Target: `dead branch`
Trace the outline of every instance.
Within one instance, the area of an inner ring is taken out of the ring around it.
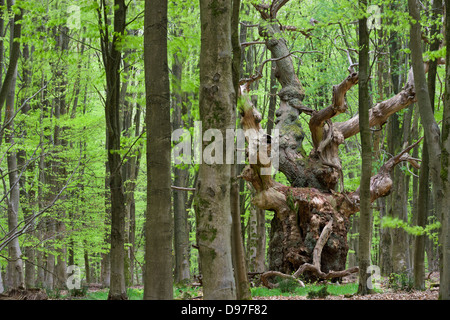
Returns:
[[[372,202],[381,197],[388,195],[392,187],[393,182],[391,176],[390,176],[394,167],[400,163],[406,161],[410,163],[416,168],[419,168],[419,163],[418,165],[417,160],[409,155],[408,152],[417,146],[423,139],[423,137],[418,140],[418,141],[411,145],[406,148],[397,155],[388,160],[380,169],[377,175],[371,177],[370,188],[371,199],[369,200]],[[360,189],[358,188],[354,193],[349,194],[349,198],[356,203],[359,203]]]
[[[331,219],[327,224],[322,231],[320,236],[315,246],[313,253],[313,264],[306,263],[302,264],[295,273],[291,276],[280,272],[274,271],[270,271],[266,272],[261,275],[261,280],[264,286],[270,288],[274,288],[278,286],[278,284],[275,284],[269,281],[269,279],[276,276],[282,278],[288,279],[292,279],[296,281],[303,287],[305,286],[302,281],[298,280],[299,276],[303,274],[304,272],[309,271],[319,278],[326,280],[334,278],[338,278],[344,277],[359,271],[359,267],[354,267],[346,270],[338,271],[332,271],[325,273],[321,271],[321,256],[323,248],[328,240],[330,235],[332,231],[333,219]]]
[[[242,48],[243,48],[253,45],[261,44],[265,44],[265,41],[253,41],[251,42],[244,42],[240,44]]]
[[[261,25],[257,24],[247,24],[244,22],[240,22],[240,26],[241,25],[248,28],[253,27],[258,27]]]
[[[256,81],[262,78],[263,76],[263,69],[266,63],[279,61],[283,59],[287,58],[296,53],[304,54],[311,53],[318,53],[323,54],[323,52],[315,50],[311,50],[313,51],[293,51],[286,55],[282,57],[276,58],[267,59],[263,61],[257,70],[256,73],[249,78],[244,78],[239,81],[239,85],[244,87],[244,91],[248,91],[251,84]]]
[[[280,25],[280,29],[283,31],[287,31],[298,32],[305,36],[307,39],[312,37],[312,33],[311,32],[316,28],[315,24],[320,24],[320,22],[313,18],[310,18],[310,23],[313,27],[314,28],[303,29],[295,26],[289,25],[286,26]],[[331,23],[322,24],[320,25],[327,26],[328,26],[336,24],[340,24],[340,22],[329,22]]]
[[[271,15],[272,19],[275,19],[279,10],[291,0],[274,0],[272,3],[270,10]]]
[[[178,187],[180,186],[171,186],[171,189],[181,191],[196,191],[196,188]]]
[[[293,277],[297,278],[306,271],[309,271],[319,278],[324,279],[330,279],[338,277],[343,277],[359,271],[359,267],[355,267],[345,270],[336,272],[332,271],[325,273],[321,271],[321,256],[322,250],[328,239],[332,231],[333,220],[331,219],[322,231],[320,236],[315,246],[313,253],[313,264],[306,263],[300,266],[298,270],[294,273]]]
[[[345,98],[346,94],[352,87],[358,83],[359,79],[358,73],[352,73],[338,85],[333,86],[333,93],[332,104],[328,107],[319,111],[313,113],[309,122],[309,126],[311,133],[314,146],[317,149],[320,143],[323,139],[326,132],[324,132],[324,126],[327,121],[336,116],[347,111],[347,104]],[[330,129],[327,131],[331,131],[330,125],[328,126]]]
[[[395,113],[405,108],[416,101],[416,96],[414,85],[414,77],[412,69],[410,69],[407,82],[402,91],[391,98],[376,104],[376,105],[369,110],[369,123],[370,127],[382,126],[386,123],[388,118]],[[345,139],[350,137],[359,133],[359,115],[357,115],[347,121],[336,123],[334,124],[336,129],[341,132]],[[424,62],[425,73],[428,73],[429,61]],[[438,64],[445,64],[444,59],[438,59]]]

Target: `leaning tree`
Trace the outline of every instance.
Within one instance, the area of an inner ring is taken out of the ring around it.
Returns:
[[[257,143],[247,149],[248,157],[258,159],[245,167],[240,176],[252,185],[255,191],[252,201],[259,208],[275,212],[271,225],[271,238],[269,243],[270,271],[261,277],[267,285],[271,275],[287,276],[303,274],[305,278],[323,279],[338,278],[358,271],[357,267],[345,271],[346,256],[348,252],[347,235],[350,225],[350,217],[359,211],[360,198],[359,189],[349,192],[344,190],[342,164],[339,155],[339,146],[344,144],[345,140],[359,133],[359,119],[357,115],[346,121],[333,123],[333,118],[347,110],[346,93],[358,83],[358,74],[355,70],[357,64],[352,62],[347,50],[350,65],[348,69],[349,75],[340,83],[334,86],[331,105],[321,110],[314,110],[304,105],[305,92],[295,70],[287,44],[282,35],[282,31],[294,28],[282,26],[277,18],[277,12],[290,0],[273,0],[271,4],[252,4],[264,21],[259,27],[259,32],[273,58],[265,61],[254,76],[241,80],[240,85],[241,102],[240,106],[241,124],[244,131],[258,134],[246,134],[249,145]],[[276,62],[276,77],[282,88],[278,93],[280,100],[275,123],[279,133],[278,146],[278,168],[286,177],[290,185],[286,186],[273,180],[271,175],[262,174],[262,170],[271,166],[270,159],[272,155],[273,137],[262,134],[260,123],[262,119],[261,115],[252,104],[249,94],[250,84],[262,77],[262,66],[268,62]],[[371,127],[382,126],[391,115],[408,106],[416,101],[413,74],[411,70],[407,82],[401,91],[391,98],[375,105],[370,110],[369,119]],[[401,162],[408,161],[418,169],[417,159],[413,158],[407,153],[418,144],[419,140],[388,160],[370,180],[370,201],[388,195],[391,189],[393,181],[391,174],[394,167]],[[313,148],[309,155],[305,155],[302,146],[305,134],[298,116],[303,113],[309,116],[309,129],[311,133]],[[428,63],[424,63],[424,69],[428,70]]]

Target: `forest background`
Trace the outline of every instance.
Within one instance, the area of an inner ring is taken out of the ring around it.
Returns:
[[[26,287],[66,288],[69,266],[77,266],[86,282],[111,287],[111,235],[112,208],[119,198],[112,195],[110,176],[117,176],[112,168],[120,167],[120,186],[123,190],[124,242],[123,272],[125,287],[144,283],[145,263],[145,228],[148,184],[147,141],[152,139],[152,130],[146,130],[146,105],[144,51],[144,1],[127,1],[122,34],[116,32],[115,8],[107,1],[55,1],[0,0],[0,77],[3,81],[0,96],[1,135],[0,146],[0,173],[2,180],[0,191],[0,291],[22,284]],[[302,80],[305,93],[303,104],[316,111],[326,108],[333,100],[333,87],[348,76],[349,68],[357,68],[359,50],[358,21],[360,14],[357,1],[285,1],[277,18],[298,78]],[[413,278],[416,238],[423,239],[423,272],[439,271],[439,232],[442,225],[435,203],[435,195],[429,171],[427,144],[422,141],[410,154],[420,165],[420,170],[407,161],[396,166],[393,173],[393,186],[389,196],[377,199],[371,206],[370,260],[372,265],[379,266],[382,275],[405,274]],[[201,120],[199,94],[200,82],[199,63],[201,47],[200,8],[198,0],[168,1],[167,55],[169,74],[171,131],[184,127],[194,136],[194,123]],[[411,65],[410,31],[411,19],[407,1],[378,0],[370,2],[369,89],[371,107],[394,96],[407,84]],[[258,32],[258,26],[264,23],[254,1],[241,0],[239,17],[239,39],[241,47],[240,78],[247,79],[256,74],[262,76],[251,84],[250,96],[254,107],[261,113],[261,127],[270,133],[275,126],[281,86],[277,81],[275,64],[262,36]],[[196,185],[200,164],[173,165],[171,175],[174,233],[172,259],[175,283],[191,283],[200,275],[194,203]],[[251,184],[239,178],[238,189],[241,234],[248,272],[260,274],[271,269],[272,211],[260,209],[251,202],[255,192]],[[428,85],[435,121],[441,128],[444,120],[445,66],[437,63],[447,55],[443,32],[444,1],[420,1],[424,60],[437,61],[428,71]],[[386,123],[371,128],[373,173],[377,173],[385,162],[425,135],[422,119],[417,102],[390,116]],[[341,143],[339,150],[346,190],[355,190],[360,186],[361,168],[361,142],[358,134]],[[120,107],[115,120],[120,137],[113,148],[105,119],[110,89],[118,83],[117,102]],[[358,266],[359,212],[351,217],[346,268]],[[346,94],[347,111],[335,117],[338,121],[346,121],[358,113],[358,85]],[[313,138],[306,129],[302,153],[309,154],[314,148]],[[273,179],[288,186],[287,177],[279,171]],[[298,118],[303,128],[308,128],[309,116],[303,113]],[[121,53],[118,65],[112,63],[115,50]],[[116,82],[111,80],[113,67],[120,71]],[[18,261],[22,271],[16,274]]]

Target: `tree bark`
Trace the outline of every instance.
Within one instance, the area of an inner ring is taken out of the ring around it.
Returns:
[[[234,163],[231,164],[230,195],[230,204],[232,219],[232,246],[233,264],[235,276],[236,290],[236,298],[240,300],[251,300],[250,284],[248,280],[247,263],[245,256],[244,243],[241,226],[241,219],[239,186],[238,171],[239,165],[234,158]],[[232,63],[232,79],[234,86],[234,96],[235,100],[233,105],[234,115],[234,121],[236,121],[236,108],[238,101],[238,96],[236,93],[239,89],[239,85],[241,66],[241,50],[239,29],[240,15],[241,0],[233,0],[231,23],[231,27]]]
[[[147,183],[148,187],[147,198],[146,241],[146,250],[145,254],[146,264],[144,286],[144,299],[148,300],[152,299],[167,300],[173,299],[172,248],[173,226],[173,219],[171,211],[171,143],[170,104],[170,88],[167,51],[167,31],[168,21],[167,15],[168,5],[167,0],[146,1],[145,14],[144,47],[145,51],[146,101],[147,106],[146,125],[148,137],[147,142]]]
[[[429,159],[426,140],[423,149],[422,163],[421,165],[422,169],[419,176],[419,189],[417,219],[416,224],[421,227],[425,227],[428,214],[429,182]],[[424,290],[425,286],[425,235],[415,236],[414,249],[414,285],[416,289]],[[430,97],[430,103],[434,113],[435,92],[437,68],[437,61],[435,58],[430,64],[428,78],[428,89]],[[439,14],[442,14],[442,0],[435,0],[433,3],[432,18],[434,21],[438,21]],[[430,48],[431,51],[435,51],[439,49],[439,40],[435,38],[431,43]],[[431,37],[435,36],[441,32],[434,23],[431,29]],[[430,262],[432,257],[428,257]]]
[[[200,262],[203,279],[204,300],[236,299],[236,286],[234,278],[232,262],[231,235],[232,225],[230,192],[231,164],[224,164],[212,163],[204,159],[199,169],[195,202],[197,237],[197,242],[199,249]],[[217,129],[220,133],[214,138],[217,145],[222,146],[226,135],[226,129],[235,129],[236,97],[233,80],[232,65],[233,54],[231,41],[232,1],[224,0],[200,0],[201,33],[200,78],[200,118],[202,122],[202,135],[209,129]],[[201,151],[208,145],[203,141]]]
[[[441,213],[442,229],[440,237],[440,241],[442,246],[442,254],[440,282],[439,298],[443,300],[450,300],[450,211],[450,179],[448,174],[450,170],[450,52],[447,50],[446,57],[446,70],[445,83],[444,106],[443,126],[442,135],[442,147],[441,172],[441,176],[443,184],[444,199],[441,208]],[[450,6],[448,1],[446,1],[445,14],[445,42],[448,48],[450,41]]]
[[[111,200],[111,243],[110,260],[111,266],[110,289],[108,296],[108,300],[127,300],[125,280],[124,256],[125,254],[124,244],[125,234],[125,201],[121,169],[122,160],[119,151],[121,147],[120,112],[120,67],[122,55],[118,43],[125,32],[126,12],[125,0],[114,0],[114,32],[112,43],[110,43],[107,25],[108,23],[106,3],[105,3],[98,9],[99,25],[100,30],[103,61],[105,67],[106,79],[106,94],[105,109],[107,152],[107,156],[109,168],[109,184]],[[101,10],[103,10],[103,19],[102,14]]]
[[[282,6],[275,6],[253,4],[267,23],[260,27],[260,35],[266,38],[266,45],[273,55],[273,60],[277,65],[277,78],[282,88],[279,93],[280,105],[276,113],[276,127],[279,131],[279,170],[285,175],[291,186],[285,186],[272,180],[271,176],[261,175],[261,170],[268,167],[265,160],[247,166],[241,176],[253,185],[256,192],[252,202],[261,209],[274,211],[269,248],[269,269],[289,274],[298,269],[302,264],[311,263],[314,246],[322,230],[332,217],[335,222],[329,242],[323,249],[321,263],[321,273],[313,273],[305,274],[305,278],[316,279],[324,274],[332,274],[330,270],[344,270],[348,248],[347,234],[350,223],[349,217],[360,210],[361,190],[337,193],[335,189],[339,181],[343,191],[342,168],[339,156],[339,145],[344,143],[346,139],[360,132],[359,115],[343,122],[333,123],[332,118],[338,114],[346,111],[345,95],[359,80],[359,76],[353,69],[353,61],[349,69],[350,74],[338,85],[334,87],[332,104],[323,110],[315,111],[303,105],[304,91],[295,71],[286,42],[279,34],[283,28],[271,20]],[[369,126],[382,126],[391,115],[413,103],[415,99],[414,84],[411,76],[405,87],[396,96],[375,105],[369,112]],[[378,173],[370,179],[370,202],[387,195],[392,187],[392,170],[400,162],[407,161],[417,166],[414,160],[407,154],[417,143],[408,147],[384,164]],[[248,88],[251,83],[262,76],[259,70],[257,74],[241,81],[242,106],[240,107],[241,125],[246,132],[260,129],[261,116],[254,108],[248,96]],[[314,131],[314,148],[308,157],[302,147],[304,133],[298,118],[300,112],[311,116],[310,130]],[[268,150],[257,156],[267,159],[271,152],[272,139],[256,134],[260,146],[264,146]]]
[[[369,95],[369,76],[370,72],[369,55],[369,35],[367,25],[367,18],[364,17],[359,20],[359,112],[359,123],[361,140],[362,156],[361,171],[360,194],[360,210],[358,260],[359,264],[359,275],[358,294],[368,294],[370,289],[367,282],[368,278],[367,270],[370,264],[370,238],[372,225],[371,224],[371,209],[370,205],[371,201],[370,187],[370,183],[372,167],[372,146],[369,122],[370,96]],[[359,6],[360,10],[365,11],[367,6],[367,0],[359,0]]]
[[[420,8],[417,0],[408,0],[409,12],[413,20],[410,33],[411,43],[410,47],[414,74],[414,80],[421,119],[427,143],[429,158],[429,166],[432,183],[435,202],[435,206],[438,211],[438,217],[443,225],[439,237],[442,251],[440,271],[443,276],[446,271],[444,265],[448,270],[448,255],[450,248],[447,241],[447,232],[448,226],[447,222],[448,216],[446,204],[446,190],[447,177],[445,171],[448,161],[447,150],[441,147],[440,139],[440,131],[433,114],[433,108],[431,103],[423,66],[423,61],[421,41]],[[441,277],[441,284],[439,296],[443,299],[449,299],[449,290],[448,277],[446,283]]]
[[[14,108],[16,87],[17,71],[17,64],[20,53],[20,46],[18,46],[19,40],[21,36],[21,9],[19,9],[19,13],[14,15],[10,20],[10,41],[11,45],[10,54],[10,63],[8,67],[7,75],[2,85],[2,89],[0,93],[0,111],[6,101],[5,118],[7,132],[5,135],[5,142],[11,145],[15,144],[14,127]],[[19,177],[17,166],[17,152],[7,151],[7,157],[9,184],[10,189],[8,203],[8,228],[11,233],[18,227],[20,198]],[[24,288],[24,280],[22,254],[18,237],[8,245],[9,255],[8,272],[9,288]],[[8,1],[8,8],[10,11],[15,4],[14,0]],[[5,92],[5,100],[1,97]]]
[[[189,233],[187,199],[186,191],[181,191],[173,190],[173,197],[174,225],[174,248],[175,256],[174,279],[175,283],[182,283],[190,280],[190,268]],[[173,131],[184,128],[183,117],[188,116],[186,106],[183,105],[183,94],[182,90],[183,60],[176,52],[173,57],[172,73],[173,71],[172,96],[173,114],[172,127]],[[184,170],[175,166],[173,169],[174,175],[174,186],[183,187],[187,187],[189,176],[188,170]],[[173,36],[182,37],[182,31],[178,30]]]
[[[26,171],[19,179],[20,191],[20,197],[29,203],[22,206],[22,211],[24,215],[24,220],[29,222],[29,219],[33,219],[33,208],[36,204],[35,190],[27,190],[27,183],[31,183],[35,168],[34,162],[28,164]],[[24,44],[22,53],[24,69],[22,75],[22,98],[20,103],[23,105],[22,114],[28,114],[31,108],[26,99],[30,96],[30,92],[32,75],[32,71],[28,68],[31,63],[30,51],[28,45]],[[25,261],[25,288],[31,288],[35,287],[36,270],[35,249],[31,246],[26,246],[24,249],[24,255],[27,259]],[[27,153],[25,149],[18,151],[17,156],[18,158],[17,163],[20,170],[23,170],[26,165]],[[28,135],[26,129],[20,133],[25,137]],[[31,228],[34,229],[35,225],[34,222]],[[36,234],[33,231],[32,234]]]

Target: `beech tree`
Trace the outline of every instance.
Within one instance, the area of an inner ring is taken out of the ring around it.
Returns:
[[[5,135],[5,142],[11,145],[15,145],[14,124],[14,109],[16,86],[18,60],[20,55],[20,47],[19,42],[21,35],[21,22],[22,13],[21,8],[10,20],[10,60],[6,76],[2,84],[0,95],[0,111],[6,103],[6,126],[7,132]],[[8,151],[7,156],[9,183],[10,187],[8,205],[8,231],[13,232],[18,228],[19,218],[19,198],[20,194],[19,185],[19,177],[17,163],[17,153],[13,151]],[[22,255],[22,251],[19,245],[19,239],[17,237],[9,243],[9,257],[8,270],[10,283],[8,285],[13,288],[24,287],[24,279]],[[15,4],[15,0],[11,0],[7,2],[8,11],[12,10]]]
[[[450,168],[450,99],[450,53],[447,49],[446,58],[445,88],[444,103],[444,113],[442,135],[442,147],[443,151],[441,161],[441,177],[443,181],[444,201],[441,207],[441,213],[442,229],[441,233],[442,255],[440,281],[440,285],[439,298],[443,300],[450,300],[450,215],[450,179],[448,175]],[[445,1],[445,29],[450,31],[450,5],[448,1]],[[450,32],[445,32],[445,42],[447,46],[450,42]]]
[[[441,247],[441,262],[440,269],[441,273],[439,298],[444,299],[449,299],[448,269],[447,266],[449,253],[448,220],[448,207],[445,206],[446,202],[449,197],[448,190],[448,152],[446,143],[448,135],[448,129],[444,125],[443,130],[442,145],[441,142],[440,131],[433,112],[425,76],[425,72],[428,68],[428,64],[424,65],[422,50],[420,15],[420,8],[417,0],[408,0],[409,12],[412,19],[410,35],[411,41],[411,48],[414,83],[417,89],[417,96],[421,118],[427,143],[428,156],[430,160],[429,165],[430,171],[435,197],[435,205],[438,210],[438,215],[442,225],[439,236]],[[447,116],[447,112],[448,105],[446,105],[444,111]],[[446,65],[446,70],[448,73],[448,65]]]
[[[360,193],[359,248],[359,281],[358,294],[367,294],[369,290],[367,282],[368,276],[367,269],[370,264],[370,239],[372,226],[371,222],[370,191],[370,179],[372,172],[372,147],[369,123],[369,112],[370,106],[369,83],[370,68],[369,55],[369,33],[367,25],[367,19],[364,15],[359,21],[359,102],[359,123],[361,139],[361,147],[362,151]],[[359,0],[359,9],[364,13],[367,9],[367,1]]]
[[[144,299],[173,299],[172,253],[173,219],[171,212],[171,153],[170,94],[167,49],[167,0],[159,0],[157,1],[146,1],[145,14],[145,30],[144,41],[145,45],[146,99],[147,108],[146,119],[146,126],[148,130],[147,149],[147,208],[146,231],[146,266]]]
[[[106,75],[106,90],[105,109],[107,154],[109,173],[109,183],[111,202],[111,253],[110,258],[111,268],[109,300],[118,300],[127,299],[125,280],[125,271],[124,267],[125,251],[125,200],[122,177],[122,158],[119,152],[121,148],[120,103],[120,68],[122,60],[122,53],[118,45],[125,33],[126,17],[126,8],[124,0],[114,0],[114,10],[113,33],[110,34],[109,27],[108,8],[106,2],[103,0],[97,10],[99,22],[99,30],[101,37],[102,56]],[[112,42],[109,41],[112,34]]]
[[[197,245],[200,259],[199,263],[203,279],[204,299],[211,300],[236,298],[236,288],[233,270],[232,259],[231,238],[232,226],[230,190],[231,164],[207,163],[205,158],[199,168],[195,200]],[[202,35],[200,61],[200,119],[202,123],[202,134],[209,129],[216,129],[220,131],[222,138],[216,135],[214,142],[219,146],[224,145],[223,137],[226,137],[226,129],[235,129],[236,115],[236,94],[234,88],[232,68],[233,51],[231,40],[231,29],[233,1],[225,0],[200,0],[201,31]],[[208,142],[202,141],[202,151],[207,146]]]

